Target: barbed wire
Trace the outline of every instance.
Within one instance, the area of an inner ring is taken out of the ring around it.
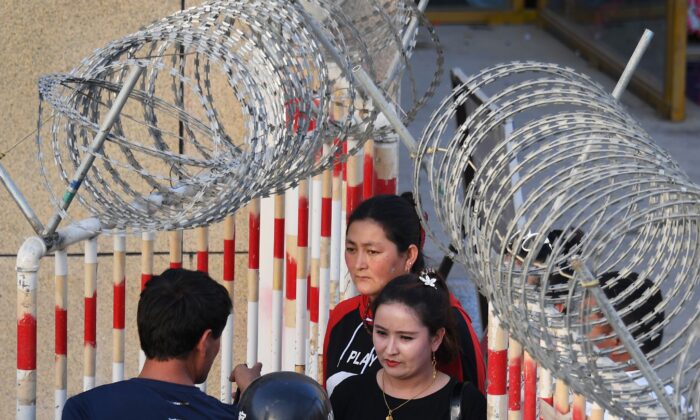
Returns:
[[[700,316],[698,285],[700,270],[700,191],[665,151],[659,148],[642,128],[601,86],[570,68],[539,62],[517,62],[490,67],[471,77],[440,104],[425,129],[416,156],[414,171],[414,193],[422,216],[426,230],[438,246],[466,267],[475,283],[489,299],[502,323],[536,360],[575,390],[624,418],[644,418],[693,416],[691,402],[697,399],[698,345],[685,342]],[[649,384],[573,268],[574,257],[585,262],[660,379],[676,411],[667,414]],[[465,122],[454,131],[448,125],[463,105],[472,109]]]
[[[105,225],[120,231],[165,230],[209,225],[236,211],[252,198],[278,193],[347,157],[341,153],[343,141],[354,140],[348,154],[358,152],[367,138],[379,141],[394,134],[378,121],[372,103],[357,93],[351,69],[361,64],[390,98],[407,73],[413,98],[402,114],[406,123],[435,91],[442,69],[442,52],[435,32],[410,1],[362,0],[362,5],[342,1],[224,0],[213,1],[173,14],[94,52],[68,74],[42,76],[39,85],[41,102],[36,146],[43,182],[49,192],[51,203],[65,219],[70,216],[61,207],[63,186],[70,185],[72,173],[89,154],[96,159],[77,194],[78,201]],[[435,75],[428,87],[418,87],[409,62],[415,41],[403,42],[402,35],[412,19],[418,19],[430,35],[437,55]],[[90,151],[90,143],[133,65],[146,68],[100,151]],[[300,7],[307,7],[320,23],[333,48],[341,52],[344,62],[332,62],[305,22]],[[46,123],[42,112],[49,107],[54,116]],[[327,153],[322,152],[324,143],[330,147]]]

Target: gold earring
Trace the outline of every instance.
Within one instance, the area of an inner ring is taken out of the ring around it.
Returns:
[[[437,374],[437,370],[436,366],[437,364],[435,352],[432,352],[432,366],[433,372],[432,376],[434,380],[435,379]]]

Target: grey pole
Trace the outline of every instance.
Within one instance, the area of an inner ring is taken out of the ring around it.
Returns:
[[[40,235],[45,228],[23,195],[1,163],[0,164],[0,180],[16,203],[36,233]]]
[[[400,119],[384,96],[366,72],[359,65],[351,70],[363,92],[373,100],[376,106],[380,109],[411,153],[415,153],[417,149],[417,142],[403,124]],[[346,72],[345,60],[328,39],[323,30],[312,16],[305,11],[302,6],[297,4],[297,8],[304,18],[310,29],[338,65],[342,72]],[[349,74],[345,74],[346,78],[351,79]]]
[[[54,215],[49,222],[42,235],[46,238],[54,234],[63,217],[61,213],[69,207],[78,189],[85,178],[95,159],[95,153],[100,151],[108,134],[126,102],[138,79],[144,70],[144,67],[138,66],[134,66],[128,75],[124,84],[95,137],[85,158],[81,163],[64,194],[60,208]]]

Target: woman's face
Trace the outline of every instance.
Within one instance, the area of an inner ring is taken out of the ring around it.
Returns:
[[[444,329],[440,329],[435,336],[431,336],[427,327],[420,320],[415,310],[401,303],[392,302],[380,305],[374,315],[373,342],[378,358],[387,375],[400,379],[405,379],[420,375],[432,374],[432,361],[431,354],[439,348],[444,334]]]
[[[587,319],[590,324],[590,329],[587,335],[599,349],[604,350],[612,349],[621,346],[621,342],[614,330],[611,324],[607,322],[603,314],[599,312],[595,312],[588,315]],[[623,363],[632,358],[631,355],[623,348],[615,352],[612,352],[606,356],[617,363]],[[590,297],[583,302],[590,308],[596,307],[597,304],[594,298]]]
[[[400,253],[396,245],[386,237],[384,230],[379,224],[371,219],[353,221],[347,230],[345,256],[346,264],[354,285],[360,294],[368,296],[372,299],[377,296],[388,282],[397,276],[408,273],[417,255],[417,249],[416,245],[410,245],[406,252]]]

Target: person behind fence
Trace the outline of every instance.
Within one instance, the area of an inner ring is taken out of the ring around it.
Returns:
[[[410,193],[402,196],[392,195],[379,195],[362,202],[350,215],[347,226],[345,258],[349,273],[359,295],[341,302],[331,311],[324,342],[324,384],[330,396],[335,386],[350,376],[363,373],[374,374],[381,368],[372,340],[373,312],[369,306],[393,277],[411,272],[420,272],[425,266],[422,249],[424,236]],[[469,381],[485,394],[485,368],[482,353],[469,317],[453,295],[449,293],[449,303],[451,314],[455,318],[458,356],[438,364],[438,369],[460,381]]]
[[[175,419],[238,418],[237,405],[224,403],[199,390],[195,385],[204,382],[220,349],[221,335],[231,311],[232,303],[227,290],[205,273],[183,269],[169,269],[149,281],[141,292],[137,312],[137,325],[141,347],[147,358],[138,377],[98,387],[69,398],[63,410],[63,419],[134,419],[171,418]],[[230,377],[238,383],[239,389],[243,391],[254,378],[260,376],[261,364],[251,368],[241,365],[236,366]]]
[[[455,320],[450,307],[450,296],[445,282],[435,273],[423,272],[419,274],[403,274],[389,282],[372,302],[371,306],[374,317],[372,339],[381,368],[375,372],[352,376],[338,384],[330,398],[336,420],[352,420],[385,418],[389,420],[433,419],[438,420],[471,419],[486,419],[486,399],[473,382],[469,381],[460,382],[437,369],[437,364],[446,364],[458,357],[458,339],[455,333]]]
[[[626,276],[614,271],[603,273],[599,278],[600,287],[617,312],[621,315],[623,324],[627,327],[643,353],[647,357],[662,344],[665,312],[660,310],[663,299],[661,290],[648,278],[640,279],[637,273],[630,273]],[[600,310],[596,300],[591,294],[582,301],[582,308],[588,324],[587,338],[592,342],[599,353],[596,363],[603,375],[617,375],[613,380],[618,383],[623,384],[630,394],[639,399],[639,390],[648,385],[644,376],[639,376],[638,367],[614,330]],[[652,408],[639,406],[630,400],[629,407],[635,409],[635,414],[642,417],[656,417],[660,414]],[[667,385],[665,390],[673,396],[673,388]],[[587,412],[591,414],[592,406],[587,404]],[[624,371],[610,369],[615,367],[622,367]],[[652,393],[648,398],[657,399]]]
[[[657,310],[663,301],[661,290],[657,288],[653,293],[654,283],[649,279],[640,280],[637,273],[631,273],[626,276],[621,276],[618,272],[612,271],[600,275],[599,284],[605,295],[613,304],[615,310],[621,313],[627,312],[622,317],[623,322],[637,342],[642,352],[646,355],[660,346],[663,338],[663,324],[665,317],[664,311]],[[592,310],[598,307],[595,297],[589,296],[584,302],[584,306],[590,312],[587,318],[590,323],[588,337],[601,352],[604,356],[617,363],[626,364],[629,368],[636,369],[631,357],[611,325],[599,310]],[[638,322],[646,318],[645,322]]]

